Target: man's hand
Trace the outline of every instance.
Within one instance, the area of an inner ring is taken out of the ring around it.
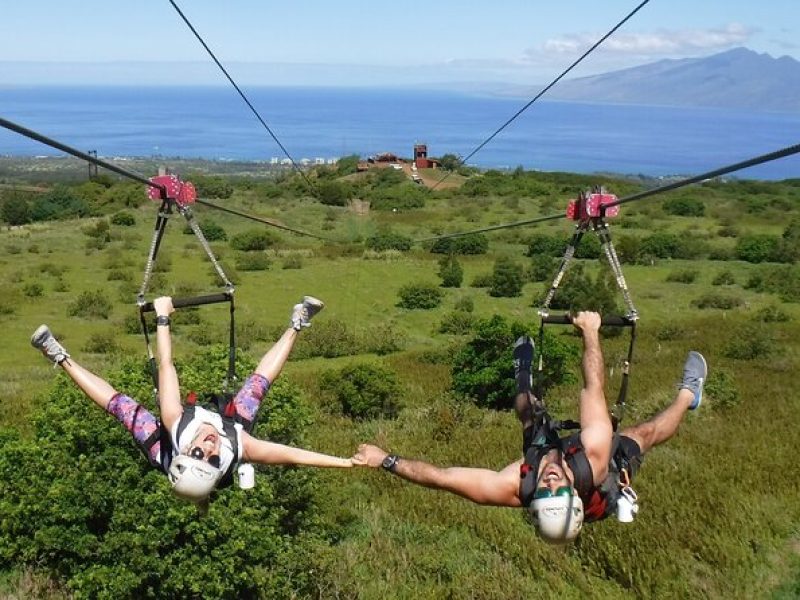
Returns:
[[[580,311],[572,320],[572,324],[578,329],[585,333],[591,331],[598,331],[601,325],[601,317],[598,312],[586,311]]]
[[[360,466],[378,468],[382,466],[382,462],[388,455],[388,453],[376,446],[368,444],[361,444],[356,452],[351,459],[354,466]]]
[[[153,306],[157,316],[168,316],[172,314],[175,310],[172,302],[172,298],[168,296],[165,296],[157,298],[153,301]]]

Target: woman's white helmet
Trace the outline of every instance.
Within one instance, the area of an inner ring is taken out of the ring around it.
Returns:
[[[543,498],[533,499],[528,509],[537,530],[543,539],[552,544],[565,544],[575,539],[581,530],[584,518],[583,502],[579,496],[574,493],[570,495],[559,495]]]
[[[206,499],[214,489],[222,474],[221,470],[212,466],[207,462],[181,454],[174,458],[169,468],[168,476],[172,485],[172,490],[178,497],[197,503]]]

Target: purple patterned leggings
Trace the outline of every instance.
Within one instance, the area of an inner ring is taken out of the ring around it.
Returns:
[[[107,411],[120,421],[131,434],[137,444],[145,453],[152,464],[160,465],[160,440],[151,445],[148,443],[159,430],[160,422],[150,411],[131,398],[120,392],[113,396],[108,405]],[[253,373],[245,382],[233,400],[237,415],[245,422],[250,423],[254,421],[262,399],[270,388],[270,382],[263,376]]]

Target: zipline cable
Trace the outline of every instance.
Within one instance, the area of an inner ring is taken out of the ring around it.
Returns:
[[[335,241],[330,238],[325,237],[289,227],[269,220],[244,213],[228,208],[220,206],[198,198],[194,202],[208,207],[255,221],[280,229],[285,230],[303,236],[325,241]]]
[[[723,167],[692,177],[684,179],[625,197],[605,205],[605,209],[623,204],[639,200],[658,194],[667,192],[743,169],[800,153],[800,144],[791,146]],[[443,239],[459,237],[481,232],[511,228],[535,223],[564,218],[564,213],[541,217],[479,229],[416,240],[417,243],[433,241]]]
[[[61,143],[27,128],[0,117],[0,126],[39,142],[62,151],[128,178],[137,181],[155,189],[159,189],[163,193],[167,192],[164,186],[153,182],[142,175],[97,158],[93,156]]]
[[[264,128],[290,161],[295,171],[299,173],[305,181],[314,196],[318,196],[317,190],[310,180],[297,164],[291,155],[279,139],[231,76],[192,24],[178,6],[174,0],[169,0],[170,3],[210,56]]]
[[[612,35],[630,19],[651,0],[644,0],[617,24],[587,50],[566,69],[544,88],[534,97],[464,158],[459,160],[460,164],[465,164],[468,160],[478,152],[517,118],[564,77],[607,39]],[[434,190],[451,175],[451,170],[430,189]]]

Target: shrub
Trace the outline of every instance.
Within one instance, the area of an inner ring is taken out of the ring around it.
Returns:
[[[410,250],[412,245],[412,239],[401,234],[389,231],[384,231],[368,237],[365,241],[367,248],[377,251],[393,250],[404,251]]]
[[[718,286],[721,285],[732,285],[736,283],[735,278],[733,274],[730,270],[725,270],[720,272],[716,275],[712,281],[712,285]]]
[[[602,253],[601,243],[597,235],[584,235],[581,240],[575,251],[575,258],[582,259],[596,259],[600,257]],[[567,244],[563,244],[564,248]]]
[[[406,336],[403,332],[396,330],[394,326],[390,323],[383,322],[370,327],[359,335],[358,339],[358,343],[352,354],[359,353],[374,353],[378,355],[386,355],[403,349],[406,341]]]
[[[619,312],[616,299],[618,291],[610,270],[599,271],[594,280],[581,263],[574,265],[564,278],[551,303],[551,308],[573,312],[584,310],[592,310],[604,314],[611,314]],[[540,300],[537,304],[541,304]]]
[[[681,197],[676,197],[664,201],[661,205],[667,214],[680,216],[697,217],[705,215],[705,204],[700,200],[695,198]]]
[[[44,292],[44,288],[41,283],[37,282],[29,282],[23,286],[23,293],[26,297],[31,298],[37,298],[43,296]]]
[[[725,410],[736,406],[739,402],[739,392],[735,382],[734,376],[726,370],[722,369],[714,369],[711,373],[705,385],[704,391],[706,396],[712,401],[712,408]]]
[[[110,220],[113,225],[128,227],[135,226],[136,222],[134,215],[127,211],[121,211],[116,213],[112,216]]]
[[[93,291],[84,291],[71,303],[67,307],[67,315],[85,318],[93,318],[108,319],[111,312],[112,307],[111,303],[105,295],[99,290]]]
[[[199,175],[194,175],[192,181],[196,188],[198,197],[205,198],[227,199],[232,196],[234,189],[232,185],[222,177],[217,176]]]
[[[105,332],[92,335],[87,341],[82,348],[83,351],[88,353],[107,354],[119,353],[120,347],[115,336],[109,332]]]
[[[516,392],[512,355],[513,344],[518,337],[527,333],[527,328],[519,322],[508,323],[502,316],[496,315],[489,319],[477,321],[474,327],[474,335],[461,350],[454,355],[452,365],[452,383],[454,391],[472,399],[480,406],[499,408],[511,408]],[[567,364],[577,359],[578,351],[576,347],[566,343],[546,330],[545,335],[546,359],[544,363],[543,387],[546,391],[554,385],[575,380],[573,376],[567,369]]]
[[[673,258],[674,259],[692,259],[697,258],[708,251],[708,244],[701,239],[697,237],[686,234],[656,233],[642,240],[641,246],[639,252],[639,259],[644,256],[650,256],[663,259]]]
[[[776,260],[780,244],[780,237],[764,234],[750,234],[740,237],[737,241],[735,252],[738,259],[753,263],[759,263]]]
[[[500,257],[495,262],[492,275],[492,284],[488,294],[495,297],[515,297],[520,295],[524,284],[523,270],[520,264],[509,257]]]
[[[268,232],[262,229],[252,229],[236,235],[230,241],[231,247],[238,251],[249,252],[262,251],[268,249],[274,242],[274,237]]]
[[[538,282],[550,280],[554,275],[557,267],[556,261],[550,256],[542,254],[540,255],[533,256],[530,263],[528,271],[528,279],[533,282]]]
[[[431,248],[430,253],[447,254],[473,255],[484,254],[488,251],[488,238],[484,235],[479,233],[450,238],[442,238],[436,241]]]
[[[769,305],[756,312],[753,316],[753,320],[766,323],[777,322],[787,322],[791,320],[790,315],[778,306],[774,305]]]
[[[667,323],[659,328],[656,332],[655,336],[658,341],[672,341],[682,338],[685,332],[683,328],[679,325],[675,323]]]
[[[692,305],[700,309],[732,309],[740,306],[744,303],[741,299],[733,296],[714,293],[708,293],[690,302]]]
[[[130,272],[117,269],[113,269],[108,272],[107,279],[109,281],[127,281],[129,282],[133,280],[133,276]]]
[[[320,183],[318,187],[318,193],[319,201],[323,204],[331,206],[345,206],[352,195],[352,189],[349,185],[336,181],[327,180]]]
[[[440,304],[443,296],[442,292],[438,287],[433,284],[419,283],[417,284],[413,283],[402,286],[398,292],[400,300],[397,304],[398,307],[409,309],[430,309],[434,308]]]
[[[797,302],[800,297],[800,268],[796,266],[762,266],[753,272],[745,285],[745,289],[751,289],[755,291],[777,294],[782,301],[789,302]]]
[[[752,360],[760,358],[765,358],[771,355],[773,351],[773,341],[770,335],[765,329],[754,324],[749,324],[733,332],[733,336],[724,347],[722,354],[728,358],[743,360]]]
[[[385,367],[369,363],[357,363],[339,369],[325,372],[320,378],[320,389],[333,397],[342,413],[356,419],[393,418],[397,412],[397,402],[401,394],[401,389],[395,374]]]
[[[301,256],[297,255],[289,255],[284,258],[282,264],[282,269],[301,269],[303,266],[303,261]]]
[[[349,355],[356,353],[358,344],[356,335],[348,327],[344,322],[334,319],[328,319],[320,321],[315,321],[313,326],[300,335],[293,351],[293,357],[299,359],[317,357],[331,358]]]
[[[493,280],[493,273],[485,273],[483,274],[479,274],[475,276],[470,284],[471,287],[478,288],[488,288],[492,286]]]
[[[441,258],[439,262],[439,276],[442,281],[441,286],[449,288],[459,288],[463,280],[463,269],[457,258],[453,255],[448,255]]]
[[[111,242],[110,227],[109,222],[103,219],[104,220],[98,220],[95,224],[86,226],[82,228],[82,233],[88,237],[102,240],[104,242]]]
[[[205,220],[200,222],[199,223],[199,227],[206,240],[210,242],[219,241],[226,241],[228,238],[227,234],[223,227],[211,220]],[[184,234],[194,234],[188,222],[183,231]]]
[[[539,257],[543,256],[552,257],[558,257],[562,256],[568,243],[561,237],[551,236],[544,234],[534,234],[529,240],[526,255],[530,257]]]
[[[236,269],[242,271],[260,271],[269,270],[271,263],[271,261],[267,254],[259,252],[255,252],[251,253],[241,253],[236,255],[234,264]]]
[[[474,309],[474,300],[469,296],[463,296],[455,301],[454,306],[454,310],[461,311],[471,313]]]
[[[475,317],[472,313],[459,310],[455,310],[445,315],[442,320],[438,329],[439,333],[448,334],[463,335],[470,332],[475,321]]]
[[[57,377],[46,401],[37,403],[32,439],[4,436],[0,440],[0,476],[2,480],[0,545],[5,565],[19,571],[30,565],[62,577],[74,597],[111,598],[193,597],[199,594],[219,598],[251,598],[263,596],[285,597],[310,595],[314,585],[310,574],[315,546],[329,534],[311,502],[316,492],[313,472],[288,469],[260,470],[256,487],[246,493],[233,487],[217,492],[206,517],[200,519],[193,507],[172,497],[167,479],[147,464],[125,430],[90,402],[64,375]],[[272,387],[261,408],[270,416],[257,426],[256,436],[296,445],[309,420],[296,390],[281,380]],[[226,368],[227,348],[217,348],[182,366],[182,381],[188,389],[215,390]],[[154,409],[149,376],[140,361],[126,361],[119,370],[106,374],[111,384]],[[254,364],[238,361],[238,373],[251,372]],[[191,555],[192,569],[174,568]],[[213,549],[208,553],[196,551],[202,547]]]
[[[690,284],[695,282],[699,273],[696,269],[684,269],[682,270],[676,270],[669,273],[666,278],[666,282],[675,282],[679,283]]]

